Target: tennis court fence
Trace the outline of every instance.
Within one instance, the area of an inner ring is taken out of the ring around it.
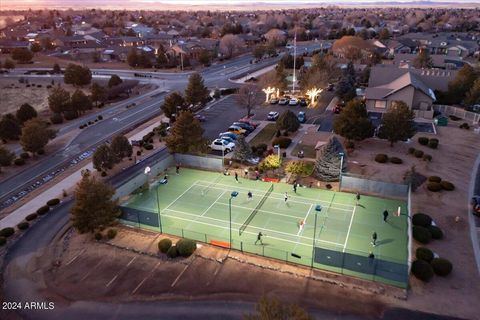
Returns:
[[[246,253],[253,254],[286,262],[305,266],[327,271],[392,285],[404,289],[408,284],[408,266],[407,261],[397,261],[377,255],[373,258],[369,257],[368,253],[338,248],[329,248],[323,244],[317,243],[314,250],[310,250],[313,254],[300,254],[263,245],[256,245],[252,242],[233,239],[231,248]],[[126,207],[121,207],[122,214],[119,219],[123,224],[160,233],[161,217],[157,213]],[[229,244],[229,238],[190,230],[162,224],[162,233],[176,236],[214,245],[220,243]]]
[[[377,195],[383,197],[398,199],[408,199],[408,184],[400,184],[367,179],[361,176],[350,174],[342,174],[340,191],[353,192],[358,192],[362,194]]]
[[[176,163],[186,167],[197,168],[216,171],[223,171],[223,162],[222,158],[210,155],[206,155],[200,156],[188,154],[181,154],[177,153],[173,155]]]

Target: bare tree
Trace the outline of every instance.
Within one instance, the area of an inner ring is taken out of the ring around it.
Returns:
[[[235,52],[239,51],[239,50],[244,44],[244,42],[239,36],[231,34],[225,34],[227,35],[223,36],[220,42],[220,51],[229,58],[231,58]]]
[[[272,43],[276,46],[284,43],[286,38],[285,33],[281,30],[275,28],[270,30],[264,35],[264,36],[266,40],[270,43]]]
[[[247,109],[247,117],[251,117],[251,110],[254,106],[259,104],[263,101],[264,97],[260,87],[254,84],[245,84],[240,88],[239,92],[235,97],[238,104]]]

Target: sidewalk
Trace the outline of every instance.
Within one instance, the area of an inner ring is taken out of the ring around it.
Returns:
[[[287,155],[287,159],[292,157],[297,158],[296,155],[293,155],[292,152],[298,143],[302,143],[303,140],[306,134],[308,134],[308,130],[311,128],[315,128],[319,125],[309,124],[302,124],[300,128],[295,136],[292,140],[292,142],[285,151]]]

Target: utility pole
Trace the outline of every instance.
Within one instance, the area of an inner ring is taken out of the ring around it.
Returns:
[[[295,31],[294,40],[294,55],[293,60],[293,80],[292,78],[293,85],[293,89],[292,87],[293,94],[295,94],[295,90],[296,74],[296,38],[297,36]]]

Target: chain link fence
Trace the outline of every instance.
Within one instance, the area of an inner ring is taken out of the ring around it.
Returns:
[[[408,199],[408,184],[399,184],[366,179],[360,176],[349,174],[342,174],[341,180],[340,191],[351,192],[358,192],[362,194],[378,195],[378,196],[391,198],[398,199]]]

